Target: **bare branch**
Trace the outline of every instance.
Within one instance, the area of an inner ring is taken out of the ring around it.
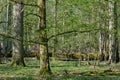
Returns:
[[[78,31],[72,30],[74,31],[70,31],[59,33],[55,35],[50,36],[48,39],[49,40],[54,37],[59,36],[65,34],[76,32]]]
[[[68,31],[60,33],[59,33],[55,35],[50,36],[48,39],[49,40],[54,37],[66,34],[73,33],[82,33],[95,31],[102,30],[100,29],[94,29],[90,30],[86,30],[78,31],[76,30]]]
[[[15,37],[4,33],[0,33],[0,36],[7,37],[5,38],[10,38],[16,40],[21,41],[21,40]],[[45,44],[40,42],[34,41],[30,40],[32,41],[23,40],[26,42],[28,42],[36,44]]]

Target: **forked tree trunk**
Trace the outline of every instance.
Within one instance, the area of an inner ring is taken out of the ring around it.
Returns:
[[[38,23],[40,31],[39,29],[39,31],[40,35],[39,33],[40,37],[40,44],[41,42],[40,47],[40,75],[42,75],[51,74],[50,63],[49,62],[48,47],[47,35],[46,30],[46,8],[45,4],[46,0],[38,0],[39,12],[40,17],[39,18],[39,23]]]
[[[24,51],[23,50],[23,5],[22,4],[14,3],[13,10],[13,18],[14,30],[13,35],[14,35],[16,39],[13,40],[13,47],[12,60],[12,64],[10,65],[14,66],[21,65],[21,66],[25,66],[23,55]],[[20,1],[22,0],[18,0],[16,1]]]

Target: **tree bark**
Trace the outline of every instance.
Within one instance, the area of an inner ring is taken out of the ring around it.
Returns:
[[[23,55],[24,54],[23,47],[23,5],[15,2],[13,8],[13,17],[14,31],[13,33],[16,38],[20,40],[21,41],[19,41],[15,39],[13,41],[13,47],[12,60],[12,64],[10,65],[15,66],[20,65],[25,66]],[[21,1],[23,0],[18,0]]]
[[[55,7],[54,20],[54,27],[55,27],[54,31],[54,35],[56,35],[56,32],[57,28],[56,30],[57,26],[57,15],[58,7],[57,9],[58,1],[59,0],[55,0]],[[54,39],[54,49],[52,57],[54,57],[55,60],[56,54],[56,50],[57,40],[57,36],[55,36]]]
[[[0,46],[0,65],[1,63],[1,53],[2,55],[1,48],[1,43]]]
[[[106,20],[105,19],[106,18],[105,15],[106,15],[106,7],[104,9],[102,9],[102,6],[105,6],[106,3],[105,2],[104,0],[99,0],[99,28],[101,28],[100,32],[99,32],[99,54],[100,54],[100,61],[104,61],[105,58],[106,57],[105,55],[106,55],[106,30],[105,30],[105,26],[106,26]],[[104,14],[104,15],[103,14]],[[103,17],[104,16],[104,17]]]
[[[117,2],[118,1],[109,0],[109,18],[110,16],[109,21],[109,32],[110,30],[109,37],[109,62],[110,64],[115,63],[117,63],[119,60],[118,47],[118,42],[117,29],[117,6],[116,8],[117,4],[116,6]]]
[[[50,63],[49,62],[48,47],[47,33],[46,30],[46,4],[45,6],[46,0],[38,0],[39,12],[40,17],[41,15],[41,19],[39,16],[39,22],[38,23],[39,27],[40,31],[39,29],[40,37],[40,42],[43,44],[40,44],[40,75],[44,75],[51,74]]]
[[[12,11],[12,6],[10,2],[8,1],[10,0],[1,0],[1,3],[7,4],[7,5],[4,9],[2,13],[2,21],[6,23],[2,23],[2,32],[6,33],[7,34],[11,34],[11,26],[10,28],[11,24],[12,19],[11,21]],[[11,53],[12,49],[12,40],[4,36],[2,37],[1,46],[1,51],[3,54],[5,60],[4,60],[6,63],[6,59],[7,55]]]
[[[117,64],[119,61],[119,46],[118,33],[118,13],[117,15],[118,11],[118,10],[117,6],[118,8],[117,4],[118,5],[117,1],[118,0],[114,1],[114,23],[115,29],[114,27],[115,31],[115,60]]]

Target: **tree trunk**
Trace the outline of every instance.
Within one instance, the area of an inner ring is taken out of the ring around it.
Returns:
[[[109,37],[109,62],[110,64],[115,63],[117,63],[119,60],[118,47],[118,42],[117,29],[117,7],[116,6],[117,2],[115,1],[109,0],[109,18],[110,16],[109,21],[109,32],[110,30]]]
[[[99,51],[100,57],[100,61],[104,61],[104,60],[106,56],[105,57],[106,51],[106,33],[105,29],[106,23],[105,19],[106,17],[105,18],[106,12],[105,14],[106,10],[105,8],[103,9],[102,10],[102,6],[106,6],[104,5],[106,4],[104,0],[99,0],[99,28],[101,28],[100,32],[99,33]],[[104,14],[104,15],[103,16],[103,14]],[[103,19],[103,17],[104,17],[104,18]]]
[[[38,25],[40,30],[39,29],[40,37],[40,44],[41,42],[40,47],[40,75],[44,75],[51,74],[50,63],[49,62],[48,47],[47,35],[46,28],[46,8],[45,4],[46,0],[38,0],[39,12],[40,18],[39,16],[39,21]]]
[[[1,53],[2,55],[1,48],[1,43],[0,46],[0,65],[1,63]]]
[[[100,57],[100,61],[103,61],[105,56],[104,53],[104,42],[103,44],[104,40],[103,42],[104,38],[104,35],[101,30],[99,38],[99,49]]]
[[[56,35],[57,22],[57,13],[58,9],[57,11],[58,0],[55,0],[55,7],[54,20],[54,24],[55,28],[54,31],[54,35]],[[56,49],[57,45],[56,47],[57,43],[57,36],[55,36],[54,39],[54,49],[52,57],[54,57],[54,61],[55,60],[56,54]]]
[[[13,10],[13,18],[14,24],[13,22],[14,26],[14,32],[13,33],[16,39],[13,40],[13,47],[12,60],[12,64],[10,65],[15,66],[20,65],[25,66],[23,55],[24,54],[23,47],[23,5],[22,4],[14,3]]]
[[[12,19],[11,21],[12,11],[12,6],[10,2],[8,1],[10,0],[4,0],[2,1],[5,5],[7,2],[7,7],[5,7],[5,9],[3,11],[2,17],[2,21],[6,22],[4,23],[2,23],[2,32],[3,32],[7,34],[11,34],[11,26],[10,28],[11,24]],[[6,59],[7,55],[11,53],[12,49],[12,40],[8,38],[3,36],[2,39],[1,45],[2,43],[1,48],[1,50],[4,55],[5,63],[6,61]]]
[[[117,11],[118,13],[117,8],[117,0],[114,2],[114,23],[115,29],[114,27],[115,31],[115,34],[114,32],[115,36],[115,59],[116,63],[119,62],[119,46],[118,33],[118,18]]]

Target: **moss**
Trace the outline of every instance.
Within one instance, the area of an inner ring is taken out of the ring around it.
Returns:
[[[26,67],[25,66],[25,65],[24,61],[17,60],[19,61],[13,60],[11,64],[11,66],[16,67],[17,65],[22,66]]]

